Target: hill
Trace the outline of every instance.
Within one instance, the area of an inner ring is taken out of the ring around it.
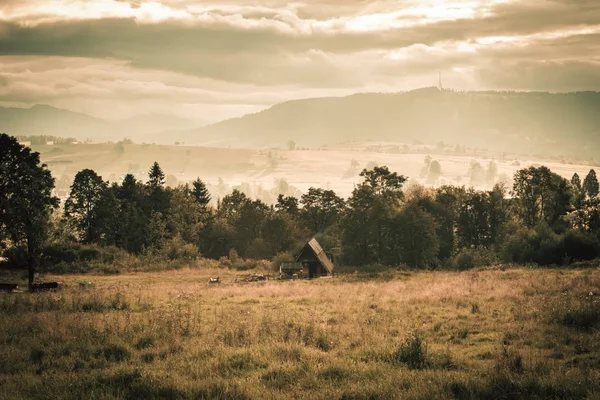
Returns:
[[[416,142],[458,144],[488,148],[497,151],[513,151],[517,149],[528,154],[593,156],[599,142],[600,118],[598,108],[600,93],[588,92],[560,94],[533,92],[459,92],[427,88],[392,94],[359,94],[338,98],[318,98],[285,102],[258,113],[228,120],[202,128],[185,132],[187,142],[233,145],[237,147],[285,147],[290,139],[302,146],[319,146],[350,141],[383,141],[412,143]]]
[[[0,131],[14,135],[46,135],[62,137],[72,137],[80,140],[91,139],[98,142],[120,140],[126,137],[138,142],[160,141],[161,135],[155,135],[169,129],[178,129],[191,128],[194,124],[188,120],[166,115],[141,115],[123,120],[109,121],[88,115],[46,105],[36,105],[30,108],[8,108],[0,107]],[[173,143],[170,138],[163,143]]]

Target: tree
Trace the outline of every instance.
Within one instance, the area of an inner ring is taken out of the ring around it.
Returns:
[[[470,179],[470,184],[473,186],[477,186],[483,183],[485,179],[485,170],[483,166],[478,162],[473,160],[470,165],[469,173]]]
[[[585,195],[579,175],[575,172],[571,180],[571,185],[573,190],[572,203],[574,209],[578,210],[584,207]]]
[[[342,250],[347,261],[352,264],[363,264],[373,262],[384,262],[390,247],[388,234],[390,219],[403,196],[402,187],[407,178],[396,173],[391,173],[387,167],[375,167],[371,170],[364,169],[361,174],[365,179],[360,185],[355,188],[348,202],[348,208],[342,221]]]
[[[5,235],[13,246],[24,251],[27,262],[29,286],[33,285],[35,270],[39,264],[42,247],[46,238],[51,211],[59,205],[59,199],[51,194],[54,187],[54,179],[45,165],[40,163],[39,153],[33,152],[29,148],[19,144],[16,138],[0,133],[0,188],[0,241]]]
[[[300,211],[299,206],[299,202],[297,198],[292,196],[284,196],[283,194],[279,194],[277,199],[277,203],[275,205],[275,209],[279,212],[284,212],[295,218],[298,216]]]
[[[359,176],[364,177],[363,185],[371,188],[375,195],[391,196],[393,198],[400,199],[402,196],[402,187],[407,179],[404,175],[399,175],[395,172],[390,172],[387,166],[379,167],[375,166],[372,170],[364,169]]]
[[[167,228],[172,238],[178,236],[188,243],[198,244],[200,241],[201,234],[208,220],[205,206],[198,201],[196,195],[190,191],[187,185],[173,189],[170,203],[170,207],[166,216]]]
[[[251,201],[245,194],[237,189],[234,189],[231,194],[224,196],[220,202],[217,210],[217,214],[227,219],[231,223],[235,222],[241,211],[242,206],[247,202]]]
[[[498,171],[496,163],[494,161],[490,161],[488,164],[487,169],[485,172],[485,177],[486,183],[490,185],[494,184],[496,177]]]
[[[513,194],[516,198],[517,213],[521,218],[527,227],[532,228],[540,221],[546,222],[549,226],[553,226],[559,219],[569,211],[571,199],[570,187],[567,181],[544,166],[537,168],[532,166],[528,168],[517,171],[514,177]]]
[[[65,217],[72,222],[73,222],[79,236],[84,242],[93,242],[99,239],[100,228],[104,221],[99,221],[98,205],[100,205],[105,192],[108,186],[96,172],[90,169],[84,169],[76,174],[71,189],[69,197],[65,203]]]
[[[489,201],[489,197],[486,192],[478,191],[471,188],[464,195],[459,208],[457,220],[457,227],[456,231],[459,247],[468,247],[488,246],[493,243],[493,238],[491,232]]]
[[[117,246],[123,248],[132,253],[139,253],[144,245],[146,240],[146,229],[149,222],[151,213],[145,213],[143,208],[146,204],[146,193],[144,185],[140,182],[131,174],[127,174],[124,179],[121,186],[115,186],[111,188],[115,195],[119,204],[118,210],[118,221],[120,222],[115,233],[115,242]]]
[[[441,175],[442,171],[440,163],[436,160],[434,160],[429,164],[429,168],[427,176],[427,183],[430,184],[434,184]]]
[[[310,187],[308,192],[302,195],[300,201],[303,206],[301,212],[303,220],[312,233],[322,232],[328,227],[337,222],[345,204],[344,200],[336,195],[334,191]]]
[[[591,169],[588,174],[584,180],[582,187],[585,194],[589,199],[594,198],[598,196],[599,192],[599,185],[597,177],[594,169]]]
[[[398,264],[401,262],[412,268],[418,268],[422,269],[430,267],[437,263],[437,255],[439,251],[439,246],[437,238],[435,218],[416,204],[407,204],[404,208],[396,212],[391,222],[390,243],[393,247],[389,254],[393,256],[393,260],[387,260],[389,264],[393,263]]]
[[[261,235],[268,247],[271,256],[281,252],[285,252],[291,250],[303,237],[303,233],[298,227],[296,221],[291,214],[284,212],[278,212],[269,214],[263,224],[263,227]]]
[[[577,189],[581,189],[582,187],[581,181],[579,175],[576,173],[575,172],[571,179],[571,184]]]
[[[193,188],[192,189],[192,194],[196,200],[201,206],[206,207],[208,206],[211,200],[211,196],[204,182],[198,178],[192,183]]]
[[[147,202],[144,205],[145,214],[149,217],[152,213],[157,212],[164,214],[166,213],[169,207],[170,195],[169,191],[165,189],[165,175],[157,162],[154,162],[149,172],[149,179],[147,186],[150,195]]]
[[[149,172],[149,177],[148,186],[152,189],[154,189],[165,186],[165,175],[158,163],[159,162],[154,162]]]

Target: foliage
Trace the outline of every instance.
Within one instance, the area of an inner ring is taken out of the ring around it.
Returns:
[[[591,234],[575,230],[570,230],[562,234],[555,233],[546,224],[540,224],[533,229],[519,228],[507,235],[500,251],[500,256],[504,262],[525,263],[536,263],[542,265],[557,265],[568,264],[574,261],[588,260],[597,257],[600,253],[598,239]]]
[[[52,244],[62,245],[75,241],[122,249],[139,257],[168,263],[196,259],[202,255],[216,260],[229,255],[234,248],[243,260],[273,259],[280,254],[296,254],[311,237],[316,237],[324,249],[342,263],[352,266],[380,265],[390,268],[401,266],[420,269],[444,266],[462,270],[493,263],[498,259],[506,262],[535,263],[542,265],[563,264],[595,258],[599,254],[600,222],[600,204],[594,189],[595,173],[591,170],[583,184],[576,174],[570,182],[543,167],[529,167],[516,172],[510,199],[503,183],[497,183],[490,191],[446,185],[435,189],[412,184],[405,189],[407,177],[372,163],[360,173],[362,179],[346,202],[332,190],[310,187],[306,193],[289,195],[289,186],[285,180],[276,181],[278,195],[274,206],[263,202],[264,191],[257,190],[258,199],[249,198],[240,187],[227,194],[228,188],[217,188],[221,197],[213,208],[207,185],[199,177],[191,185],[165,186],[165,173],[156,161],[150,168],[148,182],[144,184],[128,173],[121,183],[108,184],[92,170],[84,169],[75,175],[62,220],[55,216],[48,222],[37,224],[40,229],[50,228]],[[474,160],[470,167],[473,180],[491,187],[497,173],[497,165],[491,161],[485,169]],[[23,239],[18,247],[5,236],[0,243],[14,247],[8,253],[15,264],[27,257]],[[427,156],[424,167],[432,180],[442,172],[439,163]]]
[[[302,195],[300,202],[303,206],[301,211],[303,220],[304,220],[308,229],[313,233],[322,232],[328,227],[338,222],[340,216],[345,204],[344,200],[336,195],[334,191],[310,187],[308,192]]]
[[[195,199],[201,206],[206,207],[210,204],[211,196],[204,182],[198,178],[192,184],[192,194]]]
[[[406,364],[411,369],[424,369],[427,363],[427,347],[422,338],[415,334],[410,334],[401,344],[398,348],[393,357],[393,360],[398,363]]]
[[[592,199],[597,197],[599,193],[599,185],[597,177],[594,169],[591,169],[586,177],[583,182],[582,187],[583,192],[587,198]]]
[[[100,232],[106,221],[101,220],[101,216],[106,216],[107,213],[100,209],[102,205],[106,205],[106,202],[102,202],[108,186],[93,170],[85,169],[76,174],[71,189],[69,197],[66,202],[64,211],[65,217],[71,221],[74,225],[79,237],[85,242],[94,242],[99,240]]]
[[[54,179],[45,165],[40,165],[39,154],[18,143],[16,138],[0,133],[0,198],[0,242],[8,238],[14,247],[22,249],[25,255],[29,272],[29,284],[33,283],[34,273],[39,264],[42,248],[47,236],[50,215],[52,209],[58,206],[58,199],[51,194],[54,187]]]
[[[531,228],[542,221],[551,226],[555,224],[562,215],[569,211],[571,198],[570,185],[565,179],[554,173],[544,166],[537,168],[532,166],[528,168],[517,171],[514,177],[513,193],[516,197],[518,206],[517,211],[523,222],[527,227]]]
[[[497,260],[495,252],[482,246],[479,247],[465,248],[460,249],[457,254],[452,257],[450,261],[450,266],[454,269],[462,271],[478,267],[493,265]]]

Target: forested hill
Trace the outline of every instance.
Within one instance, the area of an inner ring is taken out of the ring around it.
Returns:
[[[90,139],[96,142],[121,140],[126,137],[138,142],[161,142],[161,133],[168,129],[188,129],[194,126],[191,121],[168,115],[141,115],[121,120],[105,120],[85,114],[46,105],[39,104],[29,108],[10,108],[0,107],[0,133],[23,136],[47,135],[61,137],[70,137],[80,140]],[[170,137],[162,141],[162,143],[174,144]]]
[[[587,151],[591,156],[597,147],[600,130],[600,92],[584,92],[564,94],[509,92],[459,92],[426,88],[397,94],[359,94],[338,98],[318,98],[285,102],[258,113],[229,120],[193,131],[198,140],[214,141],[241,146],[285,146],[287,141],[294,140],[299,146],[311,146],[350,141],[361,141],[365,140],[436,143],[440,141],[450,144],[465,144],[512,152],[516,145],[520,150],[557,154]]]

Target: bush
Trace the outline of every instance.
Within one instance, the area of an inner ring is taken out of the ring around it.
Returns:
[[[534,229],[518,229],[507,236],[505,241],[500,250],[501,259],[506,262],[523,263],[536,263],[540,265],[549,265],[554,264],[559,265],[568,264],[573,261],[590,260],[600,255],[600,245],[597,238],[589,233],[577,230],[569,230],[559,236],[546,225],[540,224]]]
[[[415,334],[412,334],[401,344],[393,356],[393,362],[405,364],[411,369],[422,369],[426,367],[427,347],[420,337]]]
[[[495,368],[496,372],[505,374],[514,373],[520,374],[524,372],[523,362],[521,355],[517,352],[513,350],[509,349],[505,346],[502,351],[497,354],[495,358]]]
[[[66,243],[54,243],[43,248],[40,263],[40,271],[58,273],[87,272],[93,268],[93,264],[113,265],[122,262],[131,256],[125,251],[113,246],[102,246],[94,244]]]
[[[493,250],[482,247],[475,248],[463,248],[450,260],[450,264],[453,269],[462,271],[474,268],[493,264],[497,262],[497,258]]]
[[[291,253],[287,252],[283,252],[276,254],[273,258],[271,264],[271,269],[274,271],[279,271],[279,269],[282,263],[292,262],[296,261],[294,257]]]
[[[561,236],[561,245],[569,261],[580,261],[591,260],[599,256],[600,254],[599,250],[600,246],[597,238],[590,233],[576,230],[569,230]]]
[[[550,309],[550,321],[573,328],[584,330],[588,330],[600,325],[600,300],[597,294],[590,292],[578,296],[570,293],[564,293],[559,301],[555,301]]]

